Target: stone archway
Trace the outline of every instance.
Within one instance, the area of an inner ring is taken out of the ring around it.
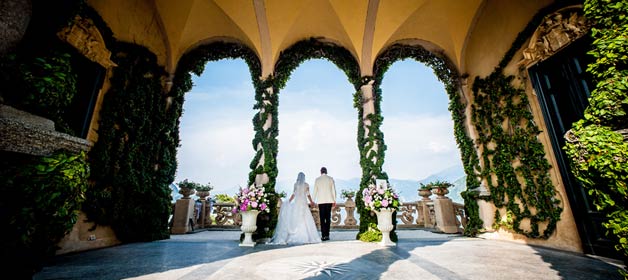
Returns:
[[[439,50],[438,46],[419,40],[408,40],[395,43],[386,48],[377,57],[374,63],[374,76],[367,86],[367,91],[374,92],[373,107],[377,115],[381,114],[379,97],[382,93],[380,87],[385,73],[394,62],[405,59],[411,59],[420,62],[433,69],[436,76],[444,85],[450,101],[449,106],[449,110],[454,121],[454,130],[455,138],[461,154],[463,164],[467,178],[467,190],[474,189],[479,186],[473,166],[477,156],[477,152],[470,137],[469,137],[465,111],[467,110],[466,99],[463,94],[461,80],[460,76],[453,63],[445,56]],[[474,228],[475,224],[482,223],[472,218],[464,228],[465,232],[469,234],[467,231]],[[467,198],[463,192],[465,200],[465,208],[467,208],[467,204],[475,202]],[[378,128],[382,123],[377,123]]]

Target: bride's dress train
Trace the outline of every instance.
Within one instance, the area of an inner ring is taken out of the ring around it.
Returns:
[[[321,239],[307,202],[308,184],[303,182],[296,182],[294,190],[294,198],[291,204],[288,199],[283,200],[280,209],[277,226],[270,244],[297,244],[320,243]]]

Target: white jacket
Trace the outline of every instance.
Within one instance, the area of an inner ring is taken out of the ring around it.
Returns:
[[[330,203],[336,203],[336,196],[335,183],[332,177],[331,177],[326,174],[323,174],[315,180],[313,192],[313,198],[317,204]]]

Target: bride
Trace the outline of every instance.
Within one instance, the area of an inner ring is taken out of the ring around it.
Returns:
[[[282,201],[277,225],[273,236],[271,240],[271,244],[295,244],[320,243],[321,239],[309,208],[307,200],[312,204],[314,204],[309,192],[309,185],[305,181],[305,174],[300,172],[294,185],[293,192],[288,201]]]

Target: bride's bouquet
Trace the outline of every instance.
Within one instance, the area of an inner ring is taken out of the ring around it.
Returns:
[[[239,191],[236,195],[236,206],[233,210],[233,212],[240,212],[252,210],[264,211],[268,213],[270,210],[268,206],[268,202],[267,195],[263,187],[253,185],[244,188],[240,187]]]
[[[371,184],[366,188],[362,192],[363,197],[363,201],[366,208],[371,211],[380,211],[381,209],[398,210],[400,204],[399,197],[391,187],[389,187],[385,180],[377,180],[377,184]]]

